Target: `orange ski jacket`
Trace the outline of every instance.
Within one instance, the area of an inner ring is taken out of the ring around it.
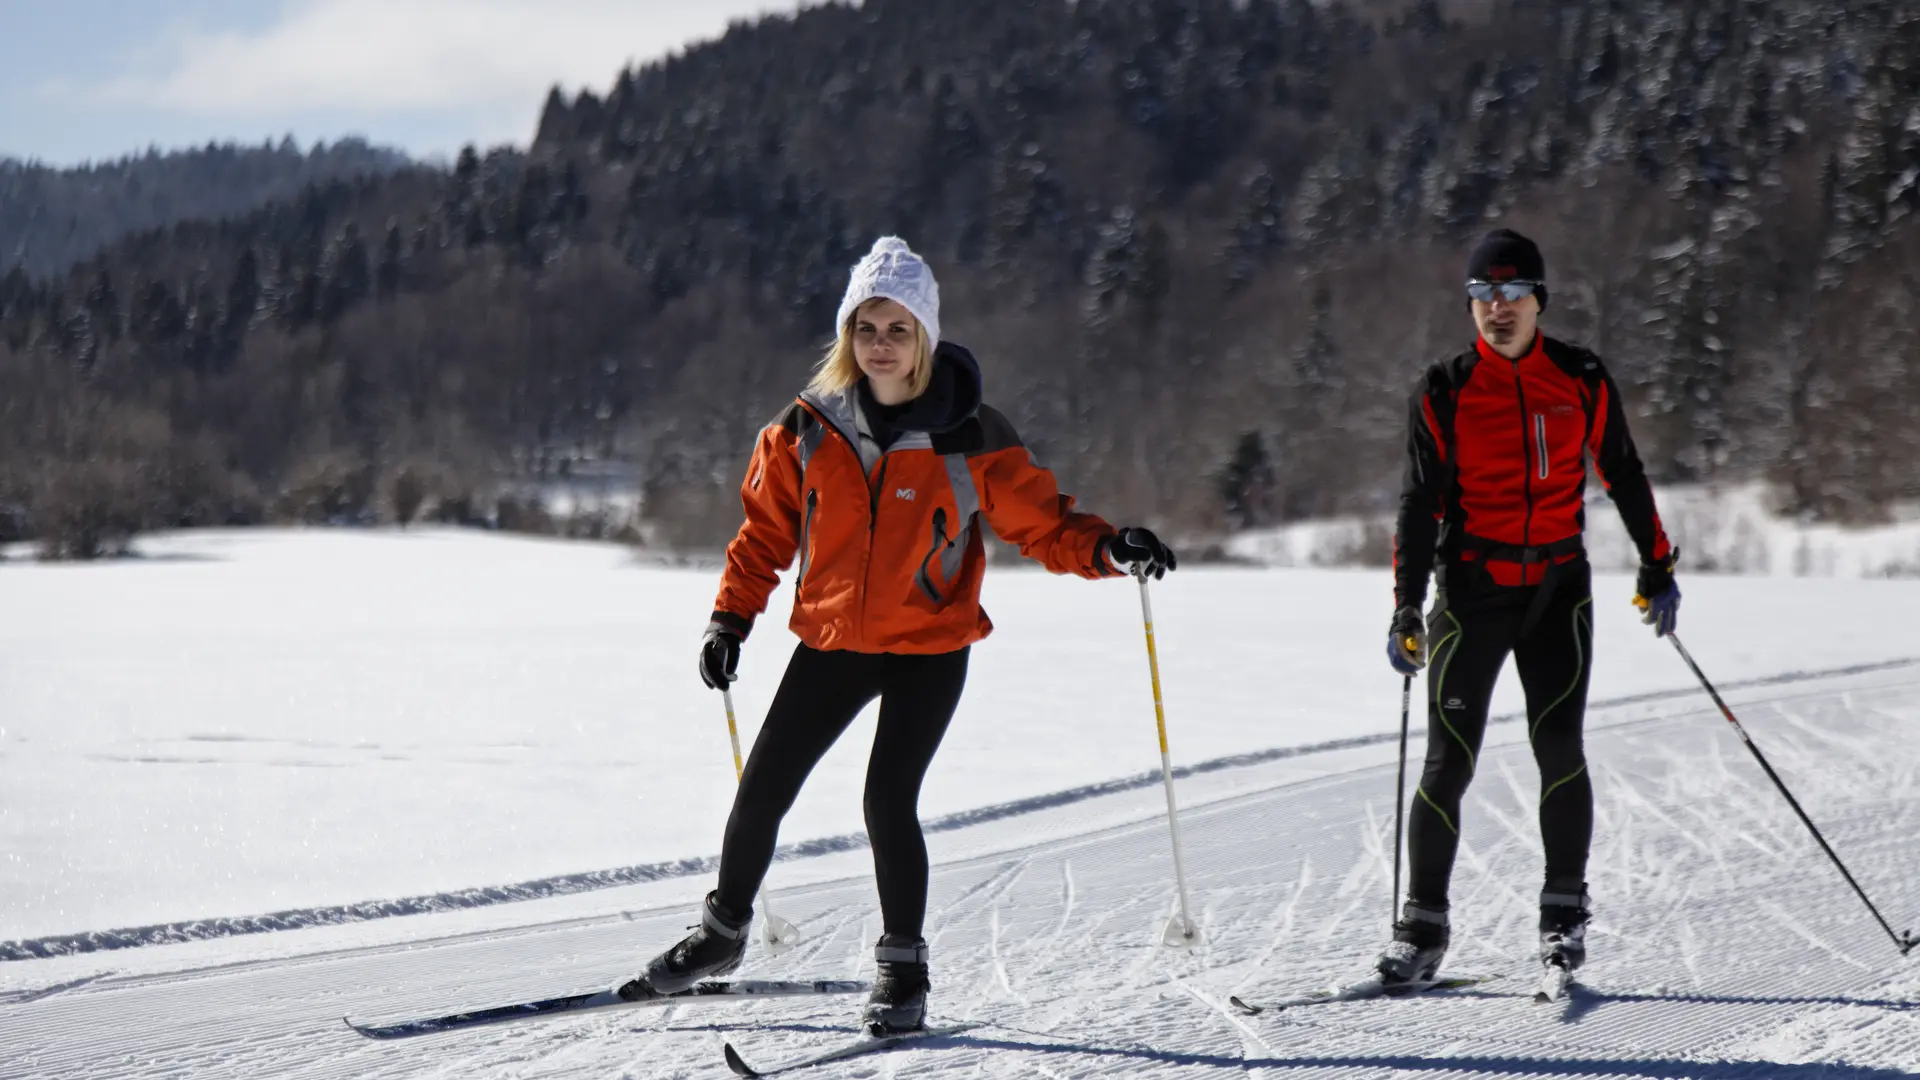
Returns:
[[[979,521],[1053,572],[1097,578],[1119,575],[1104,549],[1115,529],[1096,515],[1078,512],[1051,472],[1036,463],[1005,416],[979,402],[977,367],[964,349],[942,342],[935,363],[952,365],[946,376],[972,380],[953,414],[928,430],[904,430],[884,449],[875,443],[856,387],[827,396],[804,393],[761,432],[741,490],[746,519],[730,546],[712,621],[746,637],[785,569],[799,556],[790,628],[813,649],[927,655],[957,650],[989,635],[993,625],[978,601],[986,556]]]

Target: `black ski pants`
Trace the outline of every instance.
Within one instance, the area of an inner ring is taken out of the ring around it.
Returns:
[[[916,809],[922,782],[955,711],[965,683],[970,649],[934,655],[871,654],[815,650],[803,644],[796,649],[748,758],[726,830],[716,899],[731,912],[748,913],[773,858],[779,827],[811,771],[866,705],[878,698],[881,706],[864,791],[865,820],[874,856],[885,933],[922,937],[929,878],[928,856]]]
[[[1495,681],[1508,655],[1512,654],[1525,693],[1529,740],[1542,778],[1538,811],[1548,885],[1579,893],[1584,883],[1593,826],[1593,794],[1583,750],[1583,725],[1592,655],[1590,568],[1583,559],[1564,568],[1531,627],[1525,623],[1539,587],[1483,588],[1455,608],[1443,592],[1428,619],[1431,660],[1428,673],[1428,749],[1424,771],[1409,814],[1408,843],[1411,872],[1409,899],[1430,907],[1446,909],[1450,876],[1458,850],[1462,799],[1475,773]]]

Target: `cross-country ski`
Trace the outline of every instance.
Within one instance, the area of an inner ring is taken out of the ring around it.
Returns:
[[[1390,984],[1377,973],[1336,987],[1318,989],[1293,996],[1267,1000],[1255,997],[1250,1000],[1237,996],[1230,997],[1228,1002],[1241,1011],[1253,1015],[1310,1005],[1339,1003],[1385,997],[1413,996],[1432,992],[1462,989],[1486,984],[1497,979],[1497,975],[1451,976],[1425,981]]]
[[[703,1002],[712,1003],[753,999],[866,993],[870,986],[858,981],[711,980],[672,994],[656,994],[637,981],[618,988],[397,1022],[381,1023],[357,1022],[349,1018],[345,1023],[358,1033],[371,1039],[394,1039],[565,1014]]]
[[[883,1035],[864,1034],[828,1050],[791,1059],[776,1065],[756,1068],[747,1064],[731,1043],[724,1045],[724,1058],[730,1070],[740,1077],[760,1077],[787,1074],[853,1058],[911,1046],[928,1041],[963,1033],[985,1026],[979,1022],[967,1022]]]

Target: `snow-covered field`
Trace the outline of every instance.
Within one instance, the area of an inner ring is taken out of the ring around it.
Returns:
[[[711,874],[669,866],[715,853],[733,780],[723,714],[692,670],[716,575],[644,566],[623,549],[464,533],[188,533],[144,542],[145,559],[100,566],[0,565],[0,923],[0,955],[58,954],[0,961],[0,1076],[720,1076],[718,1037],[764,1059],[835,1042],[854,1016],[852,1000],[673,1007],[383,1045],[361,1041],[338,1024],[588,989],[619,979],[679,933]],[[1184,569],[1153,588],[1174,759],[1204,768],[1180,782],[1192,882],[1209,944],[1189,955],[1152,945],[1173,898],[1158,783],[1133,783],[1158,763],[1136,587],[995,569],[985,598],[1000,630],[976,651],[970,688],[922,800],[936,863],[932,918],[937,1011],[996,1022],[965,1037],[849,1067],[837,1075],[1041,1075],[1882,1077],[1920,1069],[1920,957],[1903,962],[1704,700],[1671,650],[1636,622],[1626,575],[1599,579],[1592,748],[1599,797],[1593,987],[1562,1008],[1539,1010],[1520,992],[1539,868],[1531,770],[1520,725],[1496,725],[1468,809],[1452,967],[1509,975],[1476,993],[1234,1020],[1214,1007],[1229,994],[1277,993],[1327,981],[1364,962],[1386,930],[1398,682],[1378,654],[1390,602],[1384,571]],[[1920,638],[1910,632],[1920,581],[1716,577],[1683,574],[1682,634],[1780,769],[1897,928],[1920,922]],[[788,821],[785,841],[827,840],[774,866],[773,902],[808,935],[801,949],[751,961],[743,975],[862,977],[877,925],[857,802],[870,720],[831,753]],[[747,648],[738,698],[748,739],[792,645],[780,595]],[[245,917],[272,914],[291,929],[227,936]],[[1520,707],[1510,678],[1495,710]]]

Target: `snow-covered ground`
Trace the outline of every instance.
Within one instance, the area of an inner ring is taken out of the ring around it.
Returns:
[[[52,958],[0,961],[0,1076],[724,1076],[714,1041],[723,1034],[764,1059],[835,1041],[856,1007],[844,999],[617,1013],[402,1044],[362,1043],[337,1017],[389,1018],[590,988],[618,979],[677,935],[711,876],[660,865],[716,852],[733,780],[723,715],[691,670],[715,575],[644,566],[623,549],[465,533],[188,533],[144,542],[145,559],[100,566],[0,565],[0,880],[0,952],[32,940]],[[1172,903],[1160,791],[1139,779],[1158,762],[1135,586],[995,569],[985,597],[1000,631],[976,651],[972,683],[922,801],[937,864],[932,917],[938,1010],[999,1025],[836,1075],[1086,1075],[1883,1077],[1920,1067],[1920,957],[1903,963],[1704,700],[1671,650],[1635,621],[1627,576],[1601,576],[1591,744],[1600,799],[1593,988],[1560,1010],[1536,1010],[1519,991],[1539,868],[1522,728],[1498,724],[1468,806],[1453,966],[1510,978],[1468,995],[1235,1020],[1213,1007],[1230,993],[1275,993],[1333,979],[1378,948],[1388,915],[1393,757],[1400,687],[1379,654],[1389,590],[1383,571],[1183,570],[1153,588],[1175,761],[1208,766],[1180,782],[1190,866],[1208,946],[1187,956],[1151,944]],[[1796,791],[1897,927],[1920,920],[1920,663],[1911,621],[1920,582],[1685,576],[1682,633]],[[829,840],[773,868],[773,903],[808,934],[800,950],[752,960],[746,975],[861,977],[877,926],[857,803],[870,719],[830,754],[789,820],[786,841]],[[745,654],[740,717],[749,739],[792,645],[779,595]],[[232,937],[218,917],[342,923]],[[1517,687],[1504,685],[1496,711],[1518,709]],[[463,909],[358,921],[387,910]],[[185,943],[112,948],[170,934]]]

